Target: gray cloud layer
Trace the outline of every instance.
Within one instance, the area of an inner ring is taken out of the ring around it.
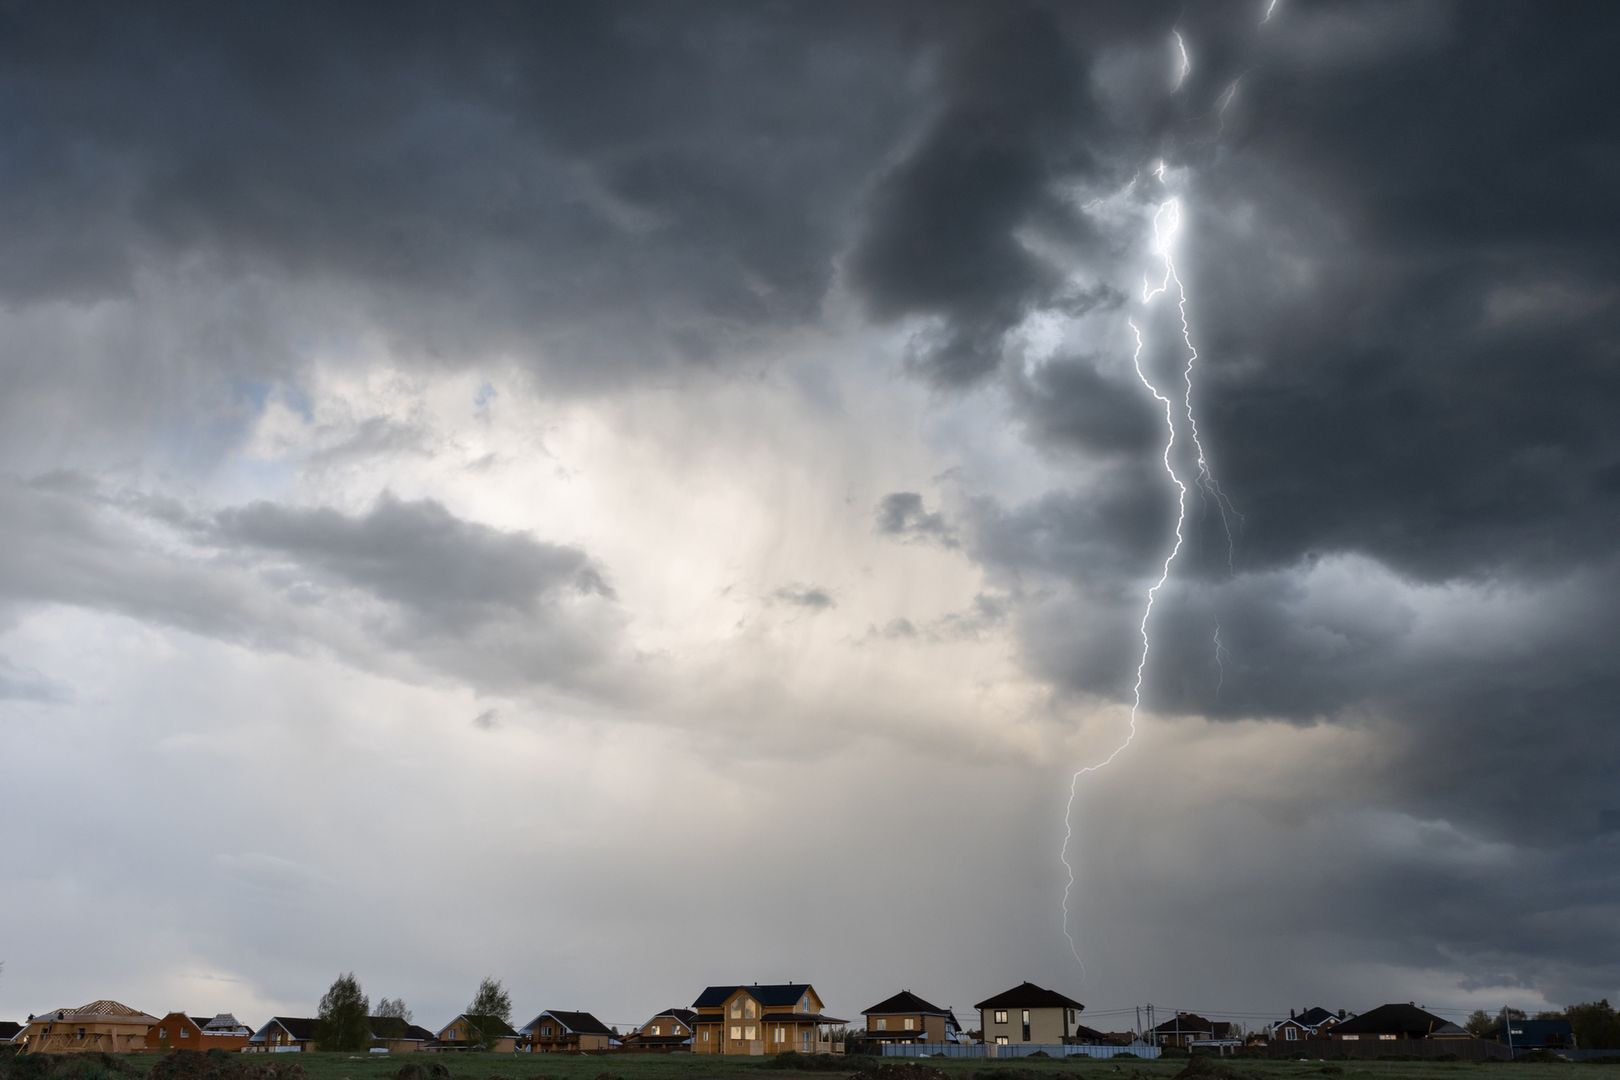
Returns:
[[[1073,5],[536,5],[236,8],[8,5],[0,18],[0,451],[0,617],[59,607],[107,613],[265,652],[316,653],[405,679],[614,702],[637,697],[626,604],[592,552],[381,492],[361,510],[232,497],[227,508],[71,470],[177,469],[177,491],[235,451],[272,399],[297,403],[316,361],[359,366],[372,339],[418,370],[453,371],[511,358],[548,394],[608,396],[737,372],[847,298],[878,332],[907,338],[901,365],[949,403],[995,399],[979,422],[1007,426],[1060,482],[1030,496],[968,486],[947,503],[898,489],[849,510],[912,554],[971,561],[986,587],[956,616],[897,610],[870,638],[931,649],[1011,626],[1017,663],[1064,699],[1113,706],[1128,698],[1142,590],[1163,557],[1170,504],[1158,461],[1158,419],[1104,331],[1135,301],[1142,226],[1090,213],[1083,199],[1145,181],[1156,158],[1187,169],[1188,230],[1180,254],[1204,357],[1197,403],[1216,472],[1245,518],[1230,568],[1216,516],[1194,495],[1187,550],[1157,616],[1148,707],[1223,721],[1261,720],[1292,739],[1339,729],[1392,748],[1390,758],[1264,808],[1310,885],[1255,897],[1201,850],[1179,854],[1208,873],[1154,894],[1152,919],[1244,924],[1241,954],[1332,924],[1310,955],[1326,967],[1354,957],[1443,972],[1458,989],[1526,982],[1549,996],[1620,995],[1620,954],[1612,936],[1616,826],[1616,529],[1620,524],[1620,264],[1615,260],[1620,13],[1592,6],[1288,1],[1263,29],[1253,3]],[[408,422],[375,420],[316,457],[328,466],[359,457],[432,457]],[[69,709],[82,689],[0,656],[0,703]],[[769,597],[828,621],[847,593],[791,581]],[[1033,315],[1076,325],[1051,358],[1035,358],[1020,330]],[[1169,92],[1167,41],[1174,24],[1195,49],[1189,81]],[[1243,792],[1204,777],[1221,823],[1242,827]],[[516,724],[490,708],[472,721],[492,739]],[[1301,978],[1282,957],[1261,974],[1282,985]],[[1154,971],[1165,983],[1186,976],[1169,956]],[[251,858],[230,873],[280,873]]]

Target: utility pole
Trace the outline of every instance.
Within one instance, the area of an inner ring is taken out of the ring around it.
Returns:
[[[1510,1060],[1513,1055],[1513,1036],[1508,1006],[1504,1005],[1502,1013],[1504,1030],[1507,1037],[1507,1043],[1510,1053]]]

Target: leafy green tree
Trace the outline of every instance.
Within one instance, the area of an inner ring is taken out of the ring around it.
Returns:
[[[335,1051],[355,1051],[367,1049],[371,1041],[369,1017],[369,999],[363,992],[354,974],[350,973],[339,975],[323,997],[319,1007],[316,1040],[319,1049]]]
[[[413,1013],[402,998],[392,999],[384,997],[378,1001],[375,1015],[381,1017],[391,1017],[400,1019],[410,1024],[413,1019]]]
[[[1498,1020],[1496,1016],[1481,1009],[1476,1009],[1469,1016],[1463,1026],[1474,1036],[1481,1037],[1498,1025]]]
[[[482,981],[474,998],[467,1008],[466,1014],[469,1025],[469,1040],[486,1048],[504,1030],[510,1026],[511,1002],[509,995],[498,979],[486,976]]]
[[[1620,1047],[1620,1013],[1610,1006],[1606,998],[1599,1001],[1572,1005],[1566,1010],[1578,1047],[1591,1049]]]

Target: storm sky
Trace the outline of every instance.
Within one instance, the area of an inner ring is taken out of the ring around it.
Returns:
[[[714,983],[809,980],[844,1018],[904,987],[958,1009],[1027,978],[1076,996],[1105,1030],[1139,1002],[1244,1018],[1412,1000],[1440,1011],[1620,998],[1620,664],[1620,314],[1619,8],[1484,2],[1143,3],[24,4],[0,3],[0,893],[0,1019],[110,996],[146,1010],[308,1015],[338,971],[442,1024],[490,973],[506,981],[521,1019],[555,1007],[631,1024]],[[1146,371],[1181,392],[1175,305],[1142,301],[1155,209],[1174,196],[1183,216],[1173,247],[1200,356],[1191,397],[1212,471],[1235,510],[1230,556],[1215,502],[1192,489],[1183,549],[1155,610],[1139,737],[1113,765],[1081,783],[1074,809],[1076,965],[1061,934],[1063,808],[1070,776],[1124,736],[1145,596],[1168,550],[1176,499],[1163,469],[1164,414],[1130,367],[1136,323]]]

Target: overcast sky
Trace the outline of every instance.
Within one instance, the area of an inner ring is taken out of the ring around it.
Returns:
[[[1479,2],[1075,3],[0,5],[0,971],[0,1019],[110,996],[151,1012],[309,1015],[338,971],[442,1024],[490,973],[510,987],[520,1021],[555,1007],[631,1024],[714,983],[809,980],[844,1018],[903,988],[960,1009],[1026,978],[1072,995],[1107,1029],[1139,1002],[1240,1016],[1407,1001],[1458,1010],[1620,998],[1620,664],[1620,423],[1620,118],[1620,7]],[[1183,546],[1155,603],[1137,739],[1076,789],[1072,957],[1062,931],[1064,809],[1072,770],[1105,757],[1126,733],[1144,601],[1171,545],[1177,494],[1164,470],[1165,411],[1132,369],[1133,324],[1179,439],[1169,462],[1189,484]],[[1181,227],[1169,238],[1198,355],[1189,396],[1174,292],[1145,301],[1156,211],[1174,198]],[[1188,405],[1232,515],[1193,481]]]

